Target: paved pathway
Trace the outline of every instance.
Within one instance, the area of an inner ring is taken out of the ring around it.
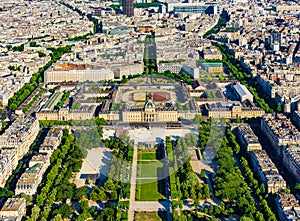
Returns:
[[[168,209],[169,203],[166,201],[135,201],[132,205],[132,209],[136,211],[156,212],[160,210],[165,211],[169,210]]]
[[[135,201],[136,185],[137,167],[138,148],[135,144],[134,146],[134,150],[133,157],[132,168],[131,181],[130,198],[130,204],[128,212],[128,221],[133,221],[134,219],[134,206],[133,208]]]

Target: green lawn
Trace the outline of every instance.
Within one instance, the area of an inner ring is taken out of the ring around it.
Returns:
[[[159,150],[155,149],[151,149],[149,150],[139,150],[138,153],[138,160],[159,160],[163,158],[163,152]]]
[[[158,180],[159,177],[163,177],[164,173],[163,168],[163,163],[156,159],[160,157],[162,152],[158,152],[154,149],[150,150],[140,150],[138,154],[137,177],[136,196],[136,200],[147,201],[147,200],[152,201],[156,201],[160,199],[165,199],[165,180]]]
[[[134,221],[166,221],[167,219],[167,215],[165,211],[162,211],[158,212],[135,212],[134,217]]]
[[[138,160],[156,160],[156,152],[142,152],[142,153],[138,155]]]
[[[162,177],[163,175],[163,163],[159,161],[139,161],[138,163],[137,174],[137,178],[143,177],[144,178],[151,177],[149,178],[156,177]]]
[[[136,191],[136,196],[135,196],[137,201],[151,201],[164,200],[166,199],[165,194],[165,180],[157,180],[159,181],[148,179],[145,179],[141,180],[137,180]]]

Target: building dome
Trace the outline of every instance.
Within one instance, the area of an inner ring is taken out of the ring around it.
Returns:
[[[150,109],[155,108],[155,104],[153,103],[151,99],[149,99],[145,104],[145,109]]]

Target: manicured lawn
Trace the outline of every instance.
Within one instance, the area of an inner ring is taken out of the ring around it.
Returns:
[[[143,152],[139,154],[138,160],[156,160],[156,152]]]
[[[161,158],[162,152],[158,151],[155,149],[149,149],[147,150],[139,150],[138,155],[137,175],[136,196],[136,200],[145,201],[156,201],[161,199],[165,199],[165,180],[157,179],[164,176],[163,163],[156,159]],[[149,219],[144,219],[147,220]]]
[[[159,200],[166,199],[165,194],[165,180],[157,180],[159,181],[148,179],[143,179],[141,180],[137,180],[136,191],[136,200],[141,201],[155,201]]]
[[[159,161],[139,161],[138,163],[137,178],[144,177],[151,177],[149,178],[158,177],[162,177],[163,175],[163,163]]]
[[[151,149],[149,150],[139,150],[138,153],[138,160],[161,160],[163,157],[163,152],[159,150],[155,149]]]
[[[134,220],[137,221],[166,221],[167,219],[167,215],[165,211],[161,211],[159,212],[135,212],[134,216]]]

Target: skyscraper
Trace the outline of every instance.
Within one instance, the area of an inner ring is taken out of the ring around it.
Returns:
[[[135,16],[134,15],[134,0],[122,0],[123,12],[123,14],[128,16],[129,17]]]

